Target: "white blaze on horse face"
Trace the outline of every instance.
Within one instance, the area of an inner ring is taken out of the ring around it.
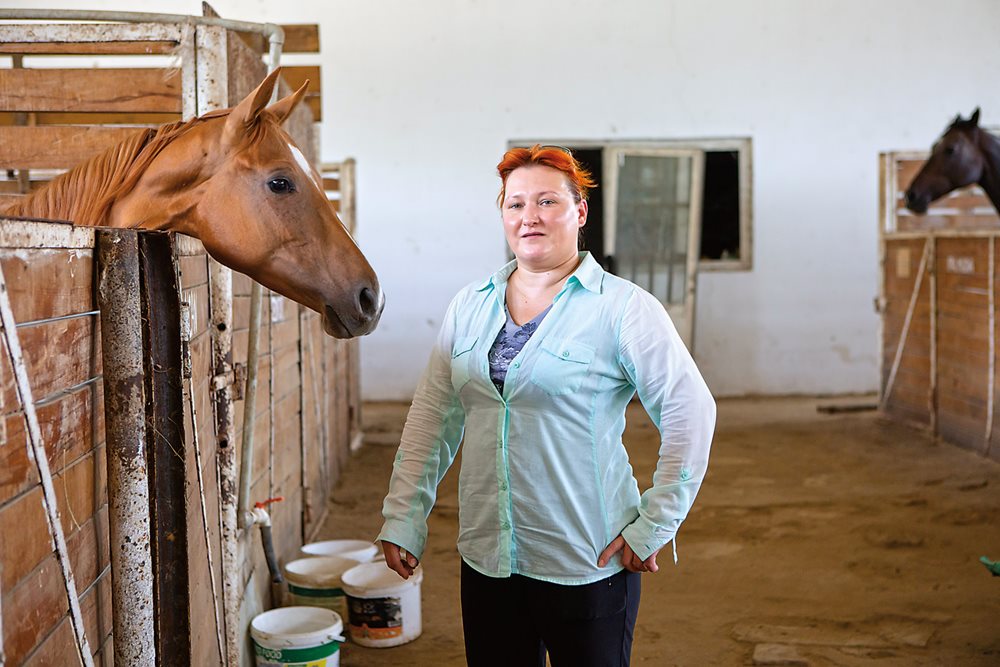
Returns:
[[[295,159],[297,163],[302,169],[312,180],[317,186],[325,198],[326,194],[321,181],[304,155],[295,145],[288,143],[287,145]],[[353,244],[358,247],[356,242],[344,223],[340,221],[342,226]]]
[[[300,167],[323,192],[322,184],[318,179],[312,167],[304,155],[298,147],[293,144],[289,143],[287,145],[297,163]]]

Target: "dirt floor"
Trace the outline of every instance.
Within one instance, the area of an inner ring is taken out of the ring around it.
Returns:
[[[678,539],[679,562],[675,567],[665,549],[657,575],[643,574],[643,591],[632,656],[634,665],[871,665],[908,667],[923,665],[1000,665],[1000,577],[992,577],[978,559],[982,554],[1000,560],[1000,465],[869,412],[819,414],[817,405],[872,403],[872,398],[845,399],[722,400],[708,476]],[[430,524],[430,540],[423,561],[423,635],[410,644],[390,649],[370,649],[348,644],[343,647],[342,666],[405,665],[443,667],[464,665],[458,579],[456,479],[454,468],[444,480]],[[323,538],[374,537],[380,525],[380,508],[407,405],[365,404],[366,446],[353,457],[332,499]],[[642,488],[649,484],[657,446],[657,433],[638,405],[630,411],[626,442]]]

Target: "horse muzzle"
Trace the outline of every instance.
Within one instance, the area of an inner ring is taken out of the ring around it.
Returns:
[[[905,196],[905,202],[906,208],[915,213],[922,214],[926,213],[931,200],[930,196],[922,193],[918,193],[912,189],[906,191]]]
[[[328,304],[324,305],[323,316],[324,331],[335,338],[345,339],[365,335],[372,332],[376,328],[384,307],[384,294],[377,288],[364,287],[356,293],[352,308],[338,309]]]

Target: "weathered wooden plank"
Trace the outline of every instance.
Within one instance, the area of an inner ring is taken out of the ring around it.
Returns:
[[[54,555],[47,555],[39,567],[35,568],[14,588],[6,589],[3,602],[6,658],[13,664],[20,664],[24,658],[38,646],[66,613],[66,602],[65,591],[57,562]],[[92,573],[96,571],[97,551],[93,522],[89,521],[72,535],[67,537],[67,545],[75,573]],[[94,581],[93,576],[82,577],[78,574],[78,584],[81,591]],[[41,520],[41,529],[45,531],[45,521]],[[106,521],[103,534],[107,534]]]
[[[177,42],[169,41],[108,41],[106,42],[14,42],[0,43],[0,54],[25,55],[170,55],[177,46]]]
[[[306,92],[317,94],[321,92],[321,68],[318,64],[311,66],[283,66],[281,70],[281,75],[291,90],[298,90],[298,88],[308,81]]]
[[[104,442],[104,423],[103,386],[101,382],[95,382],[51,403],[37,407],[37,413],[50,467],[54,473],[58,473]],[[35,466],[28,458],[24,420],[20,413],[3,417],[4,430],[3,444],[0,448],[0,506],[39,482]],[[6,406],[9,411],[17,406]]]
[[[21,112],[46,111],[129,112],[181,112],[181,78],[179,69],[0,69],[0,109]]]
[[[319,26],[316,24],[281,24],[286,39],[283,46],[283,52],[288,53],[320,53],[320,43]]]
[[[111,609],[111,574],[105,574],[95,586],[86,592],[80,601],[87,635],[93,652],[95,665],[110,664],[113,659],[113,648],[109,642],[112,628]],[[69,617],[65,617],[55,627],[51,634],[27,658],[23,667],[51,667],[65,664],[66,656],[76,653],[75,637]],[[106,653],[107,663],[102,657]],[[107,534],[106,526],[103,534]]]
[[[267,73],[267,67],[263,62],[259,54],[249,48],[239,37],[237,33],[229,32],[227,36],[228,78],[229,85],[228,94],[228,105],[233,106],[237,104],[258,85]]]
[[[0,217],[0,248],[12,248],[20,250],[44,248],[94,248],[94,228],[76,227],[67,223],[55,223],[48,221],[37,221],[17,220]]]
[[[5,564],[3,575],[3,590],[11,590],[46,558],[53,555],[43,507],[41,502],[42,492],[40,485],[0,508],[0,528],[5,539],[0,543],[0,561]],[[100,487],[99,497],[103,499],[107,495],[102,463],[105,449],[101,447],[83,457],[64,471],[53,476],[54,487],[59,489],[58,500],[61,519],[73,559],[75,553],[72,546],[76,536],[94,513],[94,475],[97,474]],[[77,584],[84,588],[92,579],[76,574]],[[61,578],[56,582],[63,591]]]
[[[91,249],[49,249],[7,250],[0,250],[0,260],[10,296],[15,320],[20,324],[52,318],[90,312],[97,310],[93,294],[93,254]]]
[[[71,23],[37,23],[0,25],[0,43],[18,43],[23,42],[56,43],[62,42],[75,43],[91,42],[98,43],[111,41],[128,42],[152,42],[162,41],[178,43],[183,39],[185,26],[180,24],[162,23],[96,23],[90,24],[75,22]]]
[[[198,256],[186,256],[180,257],[178,262],[181,279],[181,283],[182,289],[188,289],[207,284],[208,278],[208,271],[207,256],[202,255]]]
[[[30,114],[31,121],[29,125],[39,126],[54,125],[99,125],[149,127],[180,121],[182,117],[181,113],[163,112],[141,112],[127,113],[105,112],[34,112]],[[24,113],[5,111],[0,111],[0,126],[24,126],[24,122],[18,122],[19,116],[23,117]]]
[[[0,145],[3,151],[0,155],[0,169],[67,169],[99,154],[135,134],[136,128],[92,126],[37,126],[33,127],[0,127]]]
[[[18,330],[29,376],[36,401],[42,401],[58,392],[73,388],[94,377],[92,370],[98,366],[94,356],[100,354],[99,342],[93,338],[100,335],[95,317],[56,320]],[[0,380],[0,397],[4,406],[19,406],[13,378],[5,373]],[[6,355],[6,343],[2,342],[2,349]]]
[[[908,215],[900,215],[897,219],[897,226],[899,231],[903,232],[920,231],[973,230],[994,229],[1000,226],[1000,218],[990,214],[965,214],[943,215],[930,213],[924,216]]]

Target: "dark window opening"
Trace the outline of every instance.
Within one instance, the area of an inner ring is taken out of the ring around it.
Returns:
[[[609,263],[611,258],[606,255],[604,248],[604,215],[603,202],[604,192],[602,180],[603,172],[603,148],[581,148],[569,147],[574,156],[589,172],[598,185],[589,191],[588,200],[588,220],[582,231],[581,248],[590,251],[593,256],[607,270],[611,270]]]
[[[739,151],[706,151],[702,212],[701,241],[700,260],[740,259],[740,199],[739,176]]]

